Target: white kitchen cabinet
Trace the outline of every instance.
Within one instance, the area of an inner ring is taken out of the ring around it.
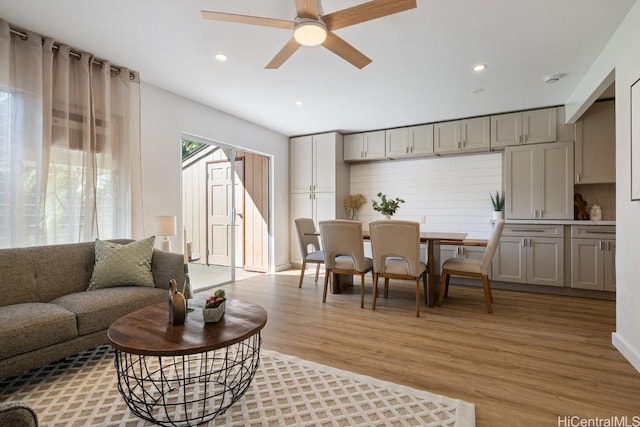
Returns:
[[[519,283],[563,287],[564,283],[564,227],[560,225],[527,225],[505,224],[502,236],[493,259],[492,270],[492,280]]]
[[[483,117],[438,123],[434,124],[434,152],[439,155],[446,154],[454,154],[458,153],[488,151],[490,147],[490,117]]]
[[[386,131],[386,157],[393,159],[396,158],[434,156],[433,141],[433,125],[428,125],[424,125],[390,129]]]
[[[510,219],[573,219],[573,172],[574,168],[573,159],[573,140],[564,142],[516,146],[510,146],[505,148],[505,218]]]
[[[615,152],[616,143],[615,138],[615,100],[594,103],[583,115],[576,124],[575,151],[575,184],[615,183],[616,179]]]
[[[542,109],[496,115],[491,116],[491,149],[499,149],[508,146],[549,142],[556,141],[556,130],[557,123],[556,108]]]
[[[615,226],[572,226],[571,251],[571,288],[611,291],[616,290],[615,267],[615,255],[616,249]]]
[[[385,131],[376,131],[344,135],[344,161],[358,161],[382,159],[386,158],[386,143]]]
[[[345,197],[349,194],[349,166],[342,160],[343,146],[343,137],[338,133],[333,132],[323,134],[292,138],[290,144],[290,248],[291,260],[296,264],[301,263],[297,240],[297,236],[293,219],[302,217],[313,218],[317,225],[319,221],[327,219],[346,218],[347,214],[343,206]]]

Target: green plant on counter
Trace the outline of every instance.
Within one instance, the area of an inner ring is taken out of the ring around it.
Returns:
[[[502,192],[496,191],[495,196],[494,195],[490,193],[492,203],[494,212],[495,211],[501,211],[504,209],[505,199],[505,195],[504,191]]]

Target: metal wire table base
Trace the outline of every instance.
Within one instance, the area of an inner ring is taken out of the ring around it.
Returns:
[[[115,366],[118,376],[118,389],[130,409],[136,416],[161,426],[194,426],[208,422],[223,412],[244,395],[254,377],[260,362],[259,355],[262,336],[258,333],[243,341],[228,347],[203,353],[180,356],[147,356],[127,353],[119,350],[115,350]]]

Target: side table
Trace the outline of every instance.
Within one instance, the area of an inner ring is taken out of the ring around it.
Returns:
[[[115,366],[118,377],[118,389],[130,409],[136,416],[161,426],[190,426],[206,423],[224,411],[244,395],[255,374],[260,362],[261,331],[267,320],[267,313],[262,307],[244,301],[228,300],[224,316],[218,323],[207,323],[203,321],[201,308],[189,313],[184,325],[170,325],[168,315],[168,304],[164,303],[148,306],[124,316],[113,323],[108,330],[108,336],[115,350]]]

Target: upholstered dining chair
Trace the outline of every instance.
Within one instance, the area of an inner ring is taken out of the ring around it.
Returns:
[[[420,278],[423,282],[426,304],[428,291],[427,278],[427,265],[420,260],[420,234],[419,223],[413,221],[395,220],[372,221],[369,225],[374,267],[374,283],[372,309],[375,310],[378,293],[378,281],[380,277],[385,278],[384,289],[384,296],[388,298],[389,279],[414,280],[416,287],[416,316],[419,317],[420,309]]]
[[[301,288],[306,270],[307,263],[316,264],[315,281],[318,281],[320,265],[324,263],[324,254],[321,249],[318,234],[313,219],[309,218],[298,218],[294,220],[298,239],[298,243],[302,261],[301,272],[299,282],[299,288]]]
[[[361,286],[360,290],[361,308],[364,308],[364,299],[365,277],[366,273],[373,271],[373,263],[372,259],[364,256],[364,248],[362,232],[362,223],[358,221],[344,220],[328,220],[326,221],[321,221],[319,225],[325,261],[325,273],[323,297],[323,303],[325,303],[329,281],[335,274],[350,275],[359,275],[361,278]]]
[[[493,300],[488,276],[494,254],[495,254],[504,226],[504,220],[501,219],[495,222],[482,260],[467,258],[449,258],[443,263],[438,306],[442,305],[444,297],[448,292],[449,281],[451,276],[459,276],[477,278],[481,280],[486,302],[488,312],[492,314],[492,304]]]

